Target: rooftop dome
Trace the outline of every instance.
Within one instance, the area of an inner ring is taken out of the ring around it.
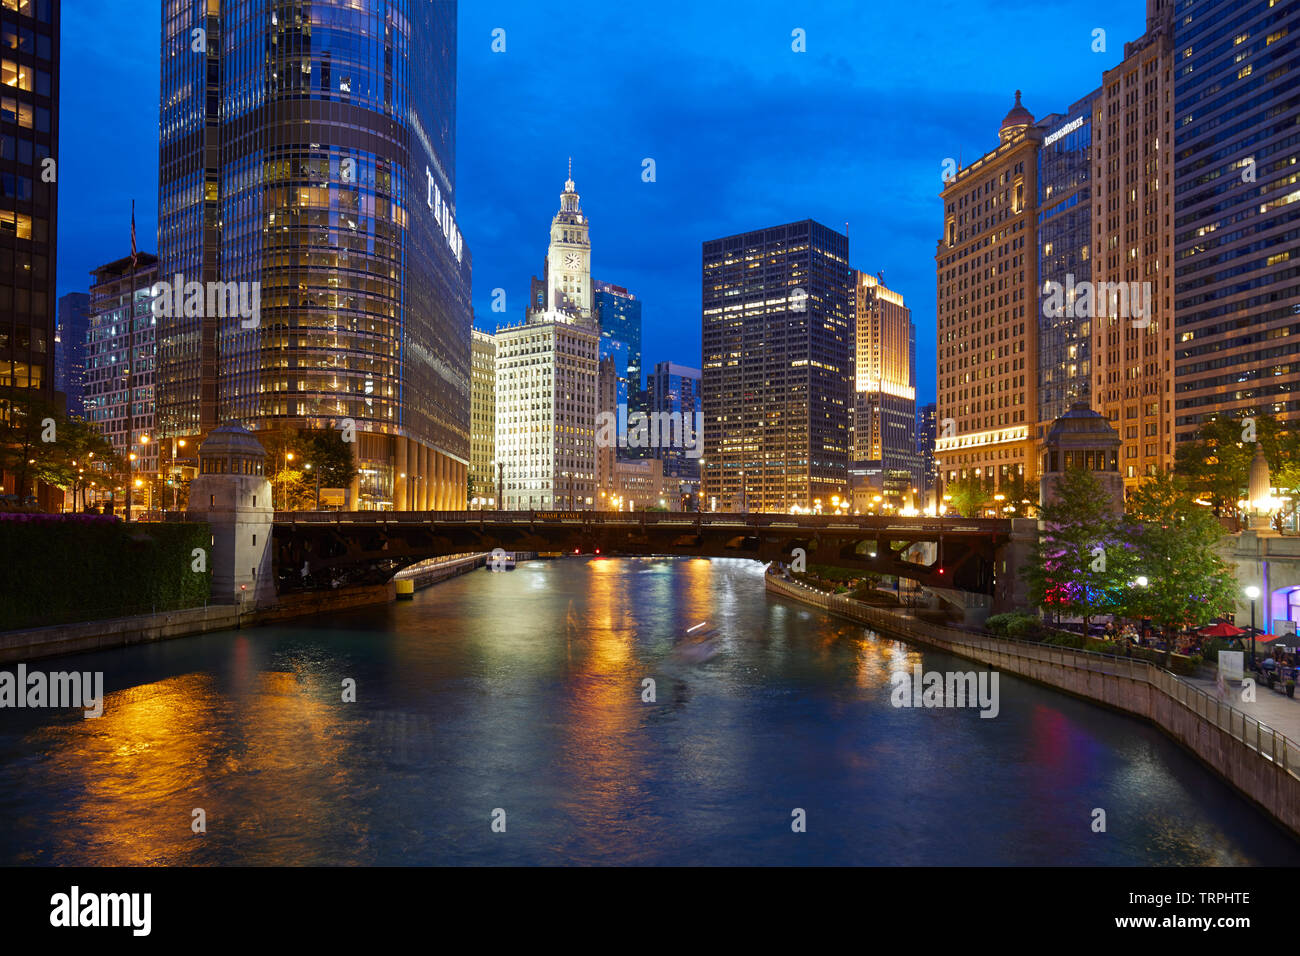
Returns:
[[[1004,140],[1014,133],[1033,125],[1036,119],[1021,103],[1021,91],[1016,89],[1014,105],[1002,121],[999,130],[999,134]]]
[[[1118,433],[1104,416],[1094,410],[1085,402],[1076,402],[1062,415],[1054,421],[1046,439],[1048,444],[1057,443],[1064,437],[1086,435],[1119,439]]]
[[[199,448],[200,469],[202,473],[262,474],[266,451],[253,434],[239,424],[232,422],[213,429]]]

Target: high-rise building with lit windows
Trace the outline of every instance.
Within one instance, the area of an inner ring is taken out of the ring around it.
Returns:
[[[472,486],[471,507],[495,507],[497,477],[495,445],[496,403],[496,340],[494,335],[474,328],[472,332],[471,395],[471,457],[470,478]]]
[[[457,4],[452,0],[374,0],[364,3],[302,3],[289,0],[163,0],[158,254],[161,280],[204,283],[206,307],[158,318],[158,426],[163,437],[200,436],[230,419],[258,429],[355,427],[358,476],[348,491],[350,508],[440,509],[465,507],[470,452],[470,256],[455,215],[455,164]],[[232,314],[211,291],[219,282],[246,295],[256,288],[259,315]]]
[[[705,432],[703,475],[704,508],[717,511],[790,512],[792,508],[830,510],[834,497],[847,498],[852,384],[851,363],[854,287],[848,260],[848,237],[810,219],[704,242],[702,253],[703,329],[702,398]]]
[[[1037,151],[1044,134],[1016,93],[1015,103],[1000,125],[998,147],[953,173],[942,189],[944,231],[936,252],[938,321],[937,381],[939,430],[936,457],[943,482],[975,478],[994,491],[1009,482],[1032,481],[1036,472],[1034,427],[1037,421],[1038,215]]]
[[[15,388],[58,404],[63,400],[55,390],[55,312],[58,112],[59,72],[59,3],[55,0],[4,0],[0,5],[0,388]],[[40,482],[18,490],[17,477],[0,469],[0,493],[35,493],[40,507],[53,510],[59,504],[61,492]]]
[[[1174,225],[1174,371],[1173,404],[1175,439],[1180,442],[1193,438],[1202,420],[1217,413],[1238,417],[1265,412],[1290,421],[1300,419],[1300,182],[1300,97],[1296,89],[1300,66],[1300,4],[1292,0],[1164,0],[1172,6]]]
[[[1092,105],[1094,93],[1072,105],[1065,113],[1053,113],[1037,121],[1044,137],[1037,156],[1037,253],[1040,284],[1036,306],[1036,333],[1038,338],[1036,443],[1042,444],[1054,421],[1078,401],[1089,402],[1092,392],[1093,340],[1094,320],[1091,314],[1091,297],[1079,302],[1074,290],[1084,288],[1093,280],[1093,204]]]
[[[1145,477],[1170,468],[1173,461],[1174,376],[1171,366],[1174,332],[1173,243],[1175,206],[1173,64],[1169,2],[1148,3],[1147,32],[1138,40],[1125,44],[1123,61],[1105,73],[1092,101],[1093,277],[1097,300],[1099,314],[1093,323],[1091,404],[1120,434],[1119,472],[1126,488],[1133,488]],[[1128,304],[1114,292],[1115,288],[1128,288]],[[1134,291],[1143,297],[1136,309]]]
[[[853,438],[850,468],[855,508],[866,514],[878,494],[882,504],[895,508],[916,506],[922,481],[921,462],[916,449],[915,354],[915,328],[902,294],[886,287],[882,278],[854,270],[854,395],[851,421]]]

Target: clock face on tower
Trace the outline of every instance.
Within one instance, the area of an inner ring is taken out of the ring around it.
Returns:
[[[576,270],[580,267],[581,260],[579,254],[575,253],[566,253],[564,261],[565,267],[569,269]]]

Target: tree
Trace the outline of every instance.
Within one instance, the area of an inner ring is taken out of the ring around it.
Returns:
[[[947,486],[947,496],[951,501],[951,506],[963,517],[971,518],[979,516],[993,501],[992,495],[982,479],[971,476],[955,479]]]
[[[1187,489],[1210,503],[1215,516],[1231,516],[1237,514],[1237,505],[1248,489],[1250,466],[1255,454],[1256,442],[1262,447],[1271,472],[1280,472],[1288,463],[1300,461],[1300,433],[1285,427],[1272,415],[1261,414],[1239,418],[1217,415],[1203,421],[1194,440],[1179,445],[1176,450],[1174,472],[1186,480]]]
[[[287,426],[273,431],[259,434],[258,438],[266,452],[265,473],[271,483],[276,506],[298,511],[314,507],[317,483],[323,488],[347,488],[357,473],[350,449],[339,430],[298,430]]]
[[[114,476],[125,470],[125,464],[106,437],[94,426],[82,420],[68,418],[52,403],[26,389],[0,388],[0,469],[15,476],[15,490],[20,499],[31,493],[38,482],[72,492],[75,506],[76,491],[95,479],[112,488],[120,484]]]
[[[1146,585],[1131,588],[1124,606],[1129,616],[1148,618],[1165,632],[1167,666],[1174,634],[1180,627],[1205,625],[1235,607],[1235,575],[1215,550],[1224,531],[1208,507],[1197,505],[1184,480],[1162,473],[1148,479],[1129,493],[1123,535],[1134,562],[1135,573],[1145,578]]]
[[[1039,518],[1043,528],[1033,550],[1031,562],[1021,570],[1034,604],[1044,610],[1082,617],[1085,637],[1093,617],[1118,610],[1131,574],[1132,562],[1119,533],[1120,522],[1113,500],[1092,471],[1073,467],[1055,479],[1054,498],[1040,508]]]
[[[1038,512],[1038,494],[1036,489],[1031,489],[1025,479],[1022,472],[1012,475],[999,485],[997,492],[1003,496],[1002,502],[995,499],[998,510],[998,517],[1031,517]]]

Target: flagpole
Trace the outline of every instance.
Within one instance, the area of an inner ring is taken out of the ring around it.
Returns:
[[[134,327],[135,323],[134,300],[136,278],[136,258],[134,200],[132,200],[131,227],[132,250],[127,314],[128,338],[126,401],[128,461],[125,520],[130,523],[132,516],[132,505],[134,481],[134,463],[132,457],[134,445],[133,386],[133,374],[135,354],[135,344]]]

